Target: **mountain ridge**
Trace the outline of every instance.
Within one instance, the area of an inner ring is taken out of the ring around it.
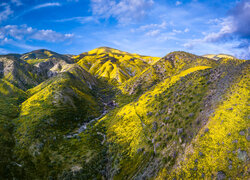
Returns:
[[[44,49],[30,52],[23,55],[14,55],[0,56],[0,159],[0,178],[5,179],[177,179],[187,178],[192,179],[228,179],[249,179],[250,136],[249,127],[250,121],[248,112],[249,86],[249,61],[228,57],[221,57],[217,59],[199,56],[181,51],[172,52],[161,58],[134,54],[107,47],[101,47],[75,56],[63,55]]]

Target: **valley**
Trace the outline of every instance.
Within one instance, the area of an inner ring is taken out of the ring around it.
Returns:
[[[163,57],[154,57],[130,53],[107,47],[102,47],[77,55],[64,55],[48,50],[42,49],[22,54],[0,55],[0,179],[131,179],[250,179],[250,137],[249,92],[250,65],[249,60],[238,59],[230,55],[221,54],[217,55],[210,54],[199,56],[181,51],[172,52]]]

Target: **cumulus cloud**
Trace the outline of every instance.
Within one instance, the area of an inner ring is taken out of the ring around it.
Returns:
[[[21,40],[33,39],[38,40],[49,42],[60,42],[70,39],[75,35],[71,34],[65,34],[59,33],[55,31],[49,29],[47,30],[40,30],[30,27],[29,27],[26,25],[19,25],[21,26],[13,25],[7,25],[5,26],[0,28],[0,35],[1,43],[4,43],[4,39],[6,42],[6,39]]]
[[[11,14],[12,16],[13,12],[10,7],[7,3],[3,3],[1,4],[0,5],[0,9],[4,8],[2,9],[4,10],[0,11],[0,23],[8,19]]]
[[[188,42],[184,44],[184,47],[191,49],[196,46],[201,44],[212,43],[218,43],[222,42],[225,43],[230,44],[233,42],[232,46],[237,52],[236,56],[240,58],[245,58],[249,59],[250,57],[250,0],[244,0],[240,2],[234,7],[234,8],[230,10],[229,16],[225,18],[211,20],[207,23],[211,24],[215,24],[219,27],[220,27],[219,31],[215,32],[212,32],[205,35],[204,38],[191,40]]]
[[[223,40],[228,37],[229,37],[235,32],[236,28],[233,24],[233,18],[231,17],[227,17],[229,18],[224,18],[222,22],[219,23],[219,26],[221,26],[221,28],[219,32],[213,33],[215,32],[211,33],[210,33],[204,37],[204,41],[209,42],[215,42]]]
[[[146,15],[147,12],[154,3],[154,1],[152,0],[121,0],[117,2],[118,1],[110,0],[91,0],[91,5],[92,11],[94,15],[99,16],[103,18],[108,18],[112,17],[118,20],[119,23],[128,23],[134,20],[138,20],[142,18]]]
[[[236,33],[240,36],[244,38],[246,38],[250,39],[250,0],[245,0],[237,4],[237,6],[230,11],[230,14],[232,18],[232,22],[234,27],[235,27],[235,33]]]
[[[220,31],[215,33],[211,33],[207,35],[204,39],[205,39],[205,41],[217,42],[218,41],[223,40],[228,37],[234,36],[238,36],[240,38],[246,39],[250,39],[250,0],[244,0],[239,3],[230,11],[230,15],[226,18],[222,19],[216,19],[212,21],[211,22],[219,24],[221,27]]]

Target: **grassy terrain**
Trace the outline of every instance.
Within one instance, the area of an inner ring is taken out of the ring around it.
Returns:
[[[160,59],[148,56],[143,56],[105,47],[101,47],[74,57],[61,55],[47,50],[38,50],[15,57],[0,56],[0,179],[174,179],[249,179],[249,84],[249,62],[229,57],[220,56],[218,60],[198,56],[184,52],[173,52]]]
[[[112,84],[120,83],[120,84],[141,72],[146,68],[150,66],[150,63],[154,63],[161,58],[147,56],[143,56],[120,51],[115,49],[105,47],[101,47],[74,57],[75,61],[82,67],[89,72],[95,76],[106,79]]]

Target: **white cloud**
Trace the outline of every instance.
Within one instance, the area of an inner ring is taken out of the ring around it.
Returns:
[[[149,24],[142,26],[141,26],[136,30],[143,30],[141,31],[145,30],[150,29],[156,29],[154,28],[159,29],[165,29],[167,25],[166,21],[164,21],[160,24]]]
[[[154,0],[121,0],[117,2],[118,1],[108,0],[91,0],[91,6],[93,14],[102,18],[108,18],[112,17],[116,19],[121,23],[129,23],[132,21],[140,19],[144,17],[150,9],[150,7],[154,4]]]
[[[57,22],[63,22],[76,21],[82,24],[88,23],[89,22],[93,22],[97,23],[99,22],[95,17],[91,16],[86,16],[88,17],[76,17],[61,19],[54,21]]]
[[[182,33],[182,31],[180,30],[173,29],[173,33],[176,34]]]
[[[176,1],[176,6],[178,6],[182,4],[182,2],[180,1]]]
[[[166,29],[167,25],[166,21],[161,22],[163,23],[157,24],[149,24],[141,26],[135,29],[131,29],[131,32],[137,32],[141,33],[141,32],[145,33],[146,36],[155,36],[159,34],[165,29]]]
[[[189,32],[191,30],[189,28],[185,28],[184,32]]]
[[[155,36],[159,34],[160,32],[160,30],[152,30],[148,32],[144,35],[149,36]]]
[[[236,31],[235,27],[233,26],[233,22],[231,17],[227,17],[229,18],[224,18],[222,22],[220,24],[221,28],[219,32],[215,33],[210,33],[204,37],[204,41],[209,42],[215,42],[225,38],[226,36],[230,35]]]
[[[30,37],[34,39],[41,40],[51,42],[60,42],[73,37],[73,34],[63,34],[56,32],[52,30],[40,30],[36,32]]]
[[[32,8],[32,10],[43,8],[48,7],[61,6],[61,4],[57,2],[53,3],[46,3],[38,5]]]
[[[7,3],[2,3],[1,5],[0,3],[0,7],[3,7],[4,9],[4,10],[0,12],[0,23],[3,21],[7,20],[9,17],[9,16],[13,14],[13,12],[10,7]]]
[[[0,28],[0,35],[1,43],[6,43],[6,37],[7,39],[22,40],[33,39],[50,42],[60,42],[70,39],[75,35],[72,34],[65,34],[59,33],[55,31],[49,29],[47,30],[40,30],[30,27],[29,27],[26,25],[19,25],[21,26],[13,25],[7,25],[5,26]]]

